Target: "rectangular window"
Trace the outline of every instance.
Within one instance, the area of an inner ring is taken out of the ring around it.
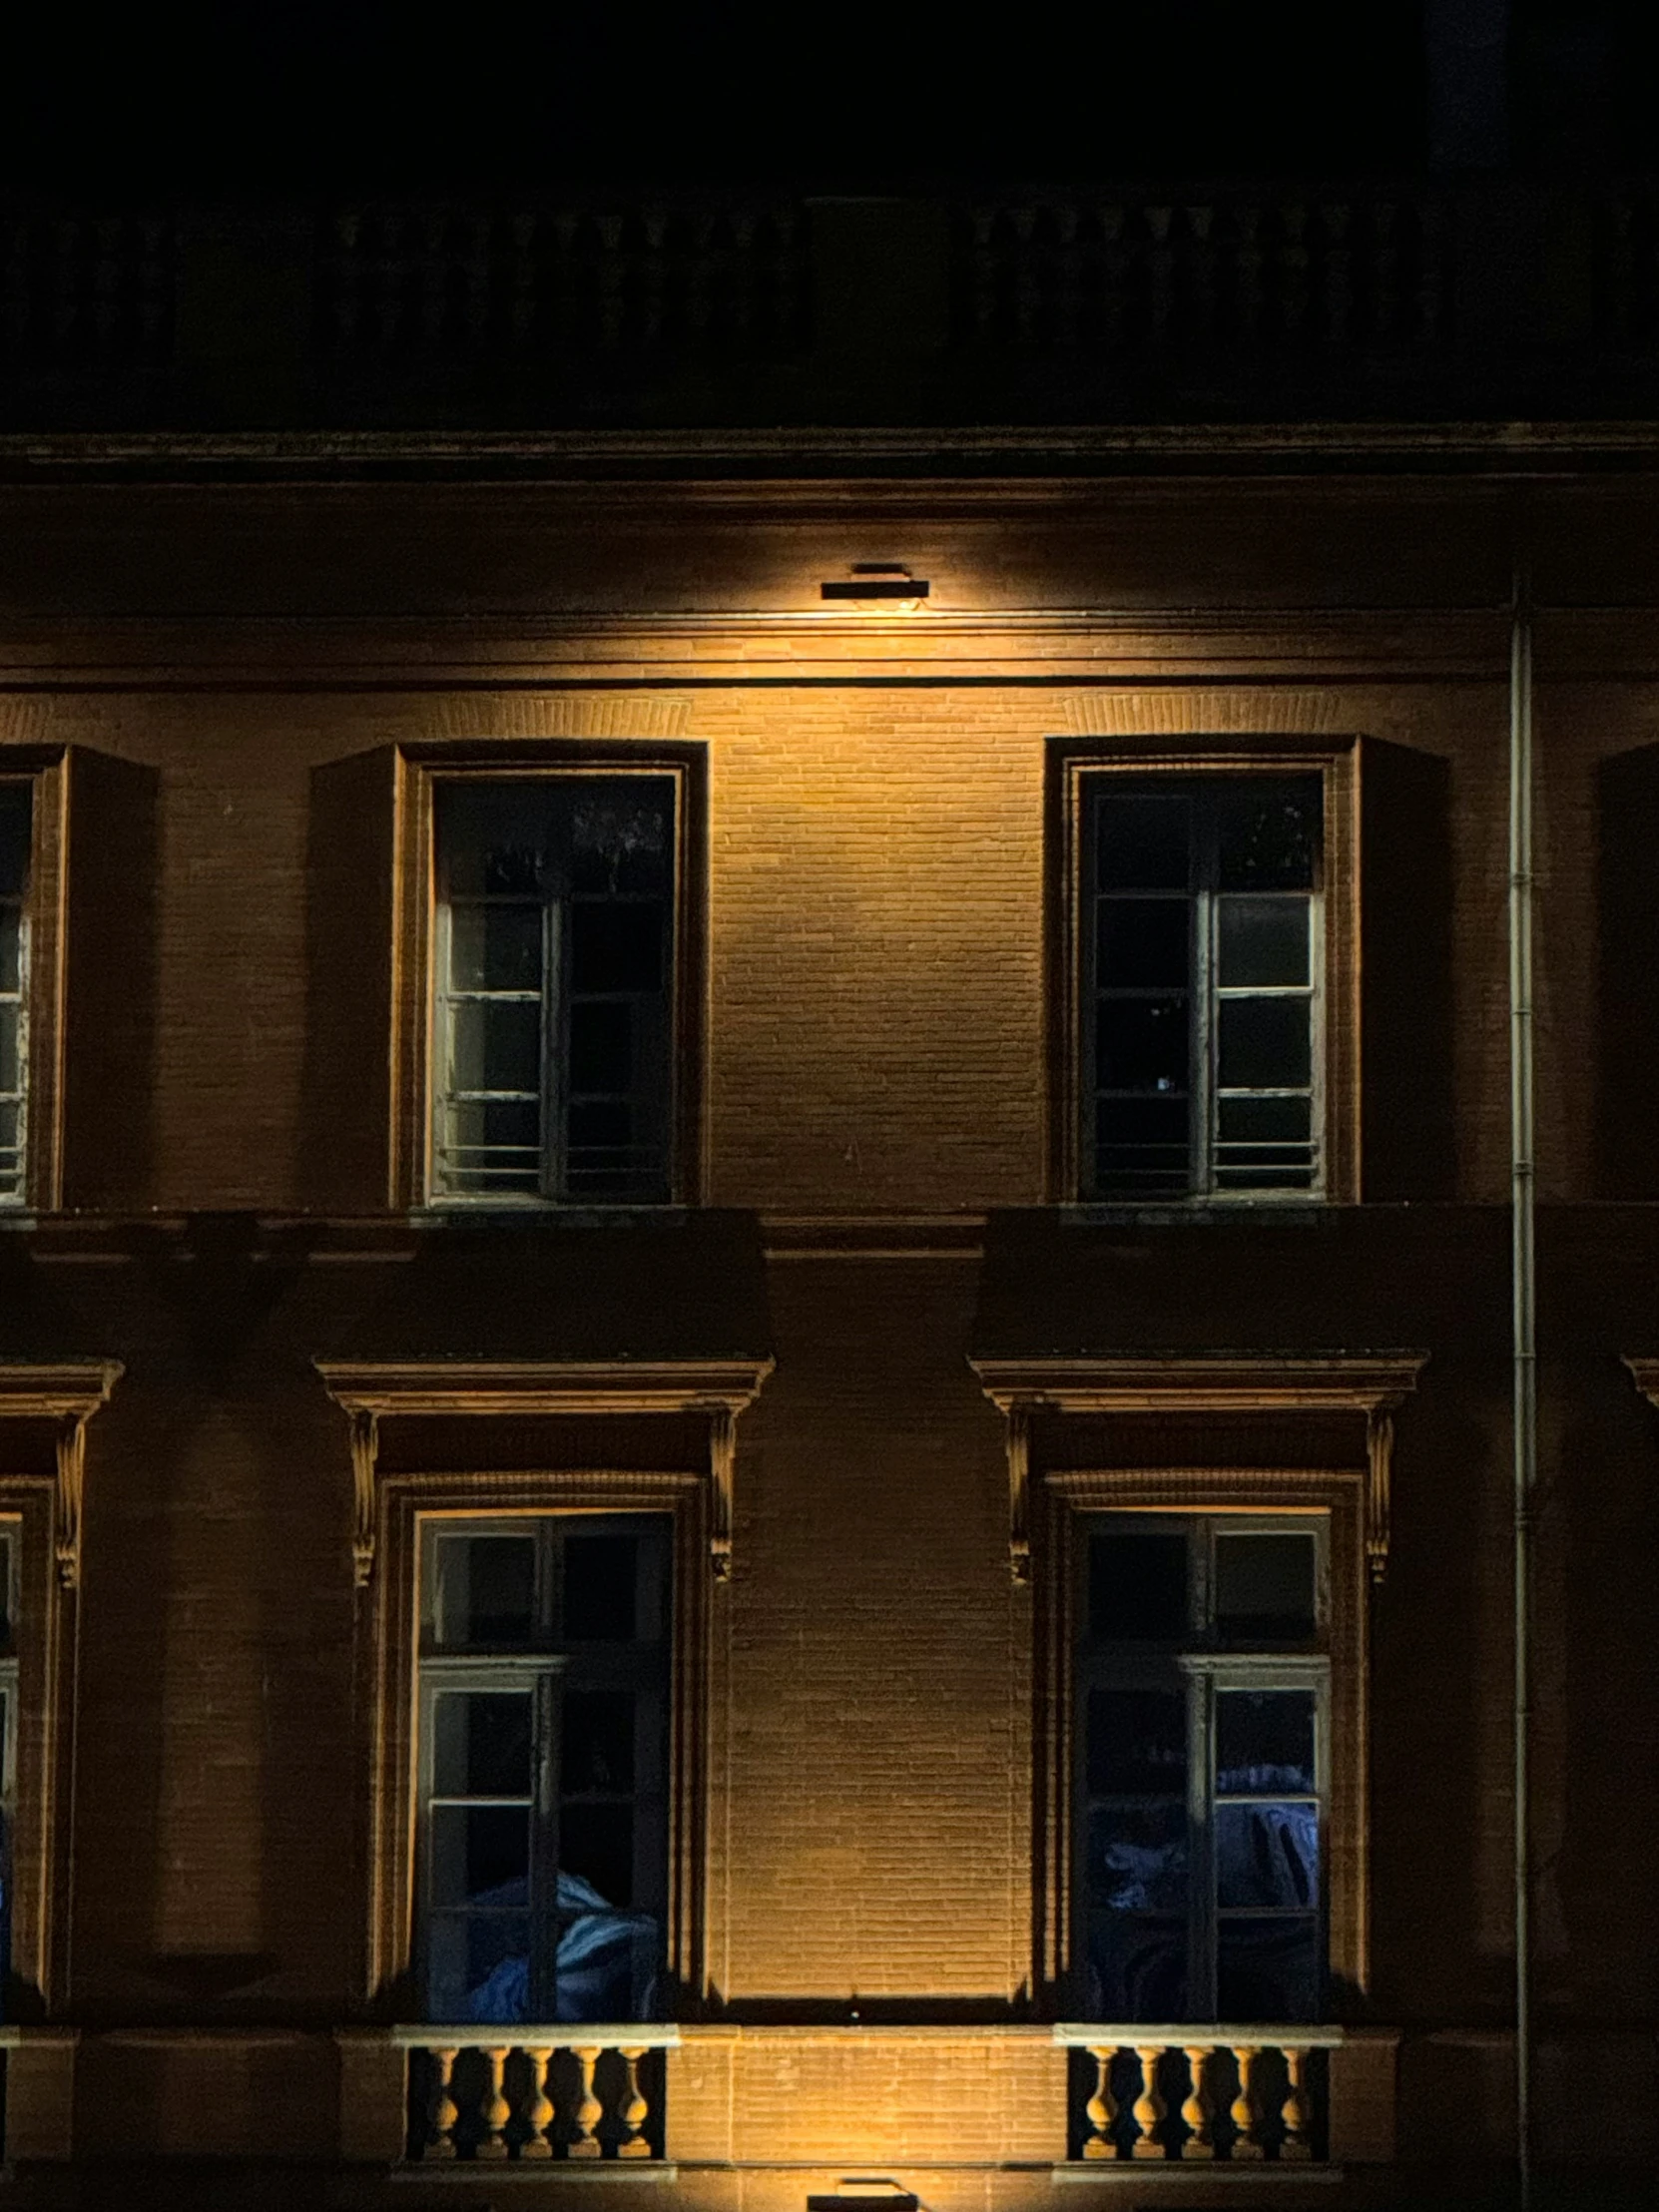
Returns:
[[[1077,899],[1077,1065],[1080,1081],[1079,1196],[1121,1202],[1326,1194],[1329,1184],[1326,1150],[1325,785],[1322,774],[1127,774],[1113,770],[1081,776]]]
[[[663,1514],[461,1520],[425,1517],[421,1537],[421,1612],[417,1691],[419,1964],[426,2018],[446,2023],[650,2020],[660,2015],[668,1888],[668,1768],[672,1521]]]
[[[435,914],[429,1191],[434,1200],[654,1205],[670,1201],[675,1181],[678,808],[682,785],[673,775],[631,774],[434,780]]]
[[[30,865],[33,805],[32,783],[11,779],[0,781],[0,1205],[22,1203],[27,1196],[30,928]]]
[[[1323,2016],[1327,1950],[1326,1866],[1330,1764],[1329,1517],[1106,1512],[1081,1516],[1075,1562],[1074,1897],[1083,2017],[1114,2022],[1311,2022]]]

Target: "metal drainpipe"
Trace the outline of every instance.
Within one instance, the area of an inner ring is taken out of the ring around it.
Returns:
[[[1521,2212],[1527,2212],[1531,2197],[1531,1891],[1529,1823],[1531,1522],[1537,1462],[1535,1315],[1533,981],[1532,968],[1533,833],[1532,622],[1527,571],[1517,562],[1513,589],[1510,664],[1509,797],[1509,975],[1510,1005],[1513,1410],[1513,1718],[1516,2150]]]

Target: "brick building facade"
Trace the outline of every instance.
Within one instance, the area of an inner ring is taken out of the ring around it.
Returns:
[[[1128,298],[1167,426],[1113,428],[1078,362],[1111,311],[1110,238],[1068,294],[1063,229],[1020,278],[938,210],[825,211],[799,246],[732,247],[710,296],[768,300],[746,429],[697,414],[740,370],[642,362],[629,429],[596,419],[607,383],[573,338],[549,433],[501,436],[535,364],[489,385],[460,255],[378,256],[387,363],[339,367],[369,282],[346,226],[314,262],[297,230],[90,244],[81,355],[21,355],[1,485],[0,911],[16,943],[0,1089],[20,1131],[1,1228],[0,1534],[8,1548],[6,2185],[28,2202],[388,2202],[407,2181],[455,2203],[615,2190],[721,2212],[906,2191],[938,2212],[1118,2199],[1501,2191],[1514,2164],[1510,806],[1518,565],[1533,675],[1538,1426],[1532,1610],[1532,2130],[1539,2162],[1613,2180],[1659,2145],[1652,1883],[1656,1379],[1651,841],[1659,729],[1646,262],[1572,316],[1548,255],[1510,323],[1433,320],[1442,231],[1413,217],[1411,305],[1374,211],[1358,278],[1329,227],[1315,264],[1327,352],[1296,354],[1285,263],[1269,284],[1277,351],[1195,369],[1204,226],[1184,214],[1176,291],[1189,349],[1161,368],[1155,223]],[[1388,418],[1275,427],[1260,407],[1286,362]],[[1610,419],[1483,425],[1470,391],[1582,401]],[[605,302],[692,297],[649,239]],[[974,347],[1040,293],[1040,349]],[[1208,376],[1237,379],[1205,428],[1179,421]],[[859,346],[903,306],[883,385]],[[1037,428],[975,430],[976,391]],[[873,238],[873,306],[838,281]]]

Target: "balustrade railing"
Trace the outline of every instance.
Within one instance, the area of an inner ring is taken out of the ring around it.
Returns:
[[[392,2038],[408,2051],[408,2158],[413,2161],[646,2161],[663,2159],[664,2093],[660,2052],[679,2043],[674,2026],[612,2025],[576,2029],[567,2023],[483,2030],[475,2026],[395,2028]]]
[[[1236,190],[1217,193],[1083,199],[1044,198],[975,206],[957,213],[955,250],[955,325],[962,343],[1120,354],[1266,349],[1433,352],[1445,335],[1450,265],[1445,208],[1428,192]]]
[[[1328,2117],[1322,2054],[1344,2042],[1338,2027],[1057,2024],[1053,2038],[1075,2051],[1069,2155],[1084,2162],[1150,2160],[1187,2162],[1308,2161],[1324,2158]]]
[[[164,361],[172,344],[177,276],[175,225],[166,216],[91,216],[22,211],[0,215],[0,355],[61,365],[110,360]]]
[[[325,350],[489,349],[495,351],[713,349],[763,355],[796,351],[806,340],[809,286],[804,230],[798,209],[787,204],[686,207],[644,205],[607,210],[368,207],[337,212],[324,227],[317,253],[317,327]]]

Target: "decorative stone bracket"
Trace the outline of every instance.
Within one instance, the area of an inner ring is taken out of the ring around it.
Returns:
[[[1032,1420],[1035,1414],[1231,1414],[1257,1412],[1363,1413],[1367,1422],[1366,1548],[1373,1581],[1383,1579],[1390,1537],[1393,1412],[1411,1390],[1428,1356],[1424,1351],[1393,1351],[1384,1353],[1317,1356],[1146,1354],[1079,1359],[971,1360],[984,1392],[1005,1417],[1008,1472],[1010,1569],[1017,1583],[1030,1577],[1030,1465]]]
[[[87,1421],[107,1400],[124,1368],[118,1361],[0,1365],[0,1419],[46,1419],[55,1424],[54,1549],[60,1583],[66,1588],[76,1588],[79,1578]]]
[[[453,1415],[485,1416],[701,1414],[709,1420],[710,1540],[712,1570],[718,1580],[729,1577],[732,1546],[732,1506],[738,1415],[756,1396],[775,1363],[770,1359],[641,1363],[314,1363],[327,1390],[349,1417],[354,1500],[353,1553],[356,1584],[366,1587],[373,1573],[378,1510],[377,1466],[381,1420],[386,1416]]]

